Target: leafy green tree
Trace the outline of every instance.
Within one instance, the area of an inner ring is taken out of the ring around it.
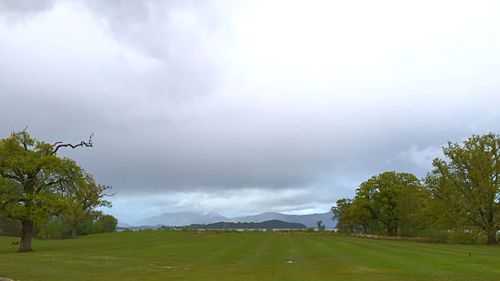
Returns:
[[[116,218],[110,215],[103,214],[103,213],[98,211],[93,213],[94,217],[86,217],[86,219],[79,224],[78,228],[78,232],[84,235],[89,234],[109,232],[113,232],[116,230],[116,226],[118,222]]]
[[[479,136],[473,136],[461,144],[449,142],[443,151],[448,161],[436,158],[433,162],[434,170],[427,176],[427,184],[434,200],[434,207],[442,213],[444,217],[441,222],[452,228],[462,229],[466,231],[472,231],[478,229],[486,236],[488,244],[497,244],[496,235],[500,225],[500,136],[491,133]]]
[[[355,201],[348,199],[341,199],[336,201],[336,206],[332,207],[332,211],[334,215],[333,219],[337,220],[337,231],[347,233],[368,233],[373,222],[373,218],[370,212],[366,208],[362,208],[361,204],[359,204],[359,200]]]
[[[113,232],[117,229],[116,228],[118,221],[114,216],[110,215],[107,215],[101,214],[96,221],[96,224],[98,227],[99,232]]]
[[[104,192],[112,187],[97,184],[92,175],[80,169],[75,169],[73,176],[73,180],[66,185],[64,193],[65,204],[60,214],[62,221],[71,227],[71,237],[76,238],[78,234],[77,230],[79,224],[87,218],[95,217],[95,208],[100,207],[110,207],[111,203],[102,198],[109,195]]]
[[[357,191],[354,201],[359,204],[364,208],[369,211],[372,217],[382,224],[386,229],[388,235],[392,236],[398,234],[398,230],[401,225],[402,218],[400,208],[402,195],[406,193],[419,190],[423,188],[419,180],[415,175],[407,173],[400,173],[392,171],[382,173],[369,179],[361,184]]]
[[[396,213],[399,218],[399,234],[403,236],[415,236],[419,234],[419,231],[429,227],[429,194],[425,188],[410,188],[399,194],[396,209]]]
[[[0,139],[0,212],[7,217],[19,220],[21,224],[21,238],[19,252],[32,251],[32,240],[35,222],[42,222],[57,214],[63,206],[64,198],[64,186],[71,183],[71,177],[66,176],[78,167],[72,159],[58,157],[56,154],[60,148],[69,147],[74,148],[83,146],[92,147],[92,138],[87,142],[82,142],[76,145],[59,142],[52,144],[35,140],[24,130],[19,132],[13,132],[9,138]]]

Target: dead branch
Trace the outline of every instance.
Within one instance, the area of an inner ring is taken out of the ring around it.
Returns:
[[[77,148],[78,147],[93,147],[93,145],[92,138],[94,134],[93,132],[90,136],[88,141],[87,142],[83,141],[77,144],[64,143],[61,141],[56,142],[53,144],[54,148],[51,154],[56,154],[59,149],[65,147],[69,147],[73,149]]]

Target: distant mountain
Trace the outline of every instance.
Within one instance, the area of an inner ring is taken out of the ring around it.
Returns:
[[[129,224],[121,221],[118,221],[117,226],[117,227],[122,228],[128,228],[133,226]]]
[[[332,220],[333,213],[329,212],[316,214],[300,215],[289,215],[276,212],[267,212],[261,214],[250,216],[232,218],[231,221],[236,222],[260,222],[270,220],[279,220],[287,222],[300,223],[310,227],[317,228],[317,221],[321,220],[325,225],[327,229],[332,229],[336,227],[336,222]]]
[[[189,228],[198,229],[303,229],[308,228],[303,224],[286,222],[278,220],[268,220],[270,221],[257,222],[259,223],[251,222],[220,222],[209,224],[193,224],[188,226]]]
[[[132,225],[139,226],[154,226],[158,225],[171,226],[185,226],[193,224],[207,224],[224,221],[229,221],[231,220],[216,213],[207,212],[203,213],[187,212],[180,212],[176,213],[164,213],[158,216],[150,217],[137,221]]]
[[[262,222],[272,220],[278,220],[286,222],[303,224],[307,227],[317,227],[317,221],[320,220],[325,224],[327,229],[335,228],[336,222],[332,220],[333,214],[330,212],[317,214],[301,215],[288,215],[276,212],[269,212],[256,215],[232,218],[228,218],[215,213],[207,212],[203,213],[187,212],[181,212],[177,213],[165,213],[159,216],[149,217],[138,221],[133,224],[135,226],[188,226],[194,224],[210,224],[220,222],[248,222]],[[123,224],[125,228],[133,228]]]

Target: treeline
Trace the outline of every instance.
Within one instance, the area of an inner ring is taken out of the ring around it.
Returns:
[[[68,236],[75,238],[79,234],[84,234],[109,231],[116,226],[116,219],[102,214],[96,209],[111,206],[110,202],[104,199],[111,187],[97,184],[93,176],[80,167],[76,162],[66,157],[60,157],[56,154],[61,149],[69,148],[92,147],[92,134],[89,140],[74,144],[59,141],[52,144],[34,139],[25,130],[18,132],[14,132],[8,137],[0,140],[0,220],[2,231],[8,234],[14,233],[20,235],[19,252],[32,251],[31,241],[34,235],[47,238],[60,238]]]
[[[188,228],[195,229],[304,229],[308,228],[303,224],[299,223],[292,223],[279,220],[267,220],[269,221],[257,222],[220,222],[209,224],[192,224],[188,226]]]
[[[79,235],[84,235],[109,232],[114,232],[118,222],[116,218],[110,215],[105,214],[101,212],[96,212],[93,214],[88,216],[83,220],[74,229],[73,225],[66,222],[61,218],[56,216],[43,223],[35,224],[33,235],[41,239],[54,239],[75,238],[75,229],[78,236]],[[21,225],[20,221],[6,217],[0,217],[0,235],[9,236],[21,236]]]
[[[449,142],[443,149],[445,159],[433,159],[433,169],[422,180],[412,174],[392,171],[379,174],[360,184],[353,199],[339,199],[333,209],[334,219],[338,220],[337,231],[347,233],[353,233],[426,237],[441,241],[498,244],[497,233],[500,227],[500,135],[490,134],[473,136],[461,144]]]

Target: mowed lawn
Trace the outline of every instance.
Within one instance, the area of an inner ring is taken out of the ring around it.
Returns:
[[[349,237],[328,233],[208,233],[156,231],[101,234],[81,237],[75,240],[34,241],[35,252],[19,254],[11,243],[16,238],[0,237],[0,276],[22,281],[35,280],[51,281],[56,280],[253,280],[401,280],[407,281],[414,280],[500,280],[500,246],[432,244],[402,241],[388,241]]]

